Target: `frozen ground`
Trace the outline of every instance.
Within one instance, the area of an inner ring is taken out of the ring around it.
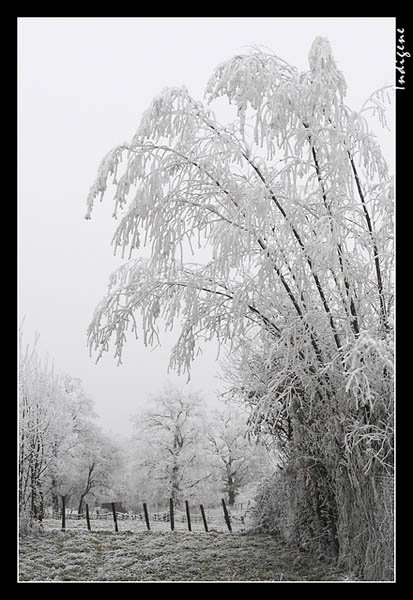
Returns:
[[[209,532],[161,529],[148,531],[142,529],[134,531],[119,526],[119,532],[103,529],[89,531],[77,523],[63,532],[58,528],[46,527],[44,532],[22,537],[19,544],[19,582],[41,581],[46,582],[114,582],[223,581],[352,581],[349,576],[303,552],[299,552],[267,535],[243,531],[226,532],[213,530]]]

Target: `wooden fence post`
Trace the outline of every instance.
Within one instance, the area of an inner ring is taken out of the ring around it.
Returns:
[[[203,505],[201,504],[200,503],[200,508],[204,525],[205,531],[208,532],[208,527],[205,514]]]
[[[66,521],[65,504],[66,496],[62,496],[62,531],[65,531],[66,525]]]
[[[191,531],[192,531],[191,525],[191,521],[189,505],[187,500],[185,500],[186,512],[188,526],[188,530]]]
[[[152,529],[150,527],[149,517],[146,503],[143,503],[144,514],[145,518],[146,525],[148,530]]]
[[[170,523],[171,529],[173,532],[174,528],[174,513],[173,500],[174,499],[170,498]]]
[[[112,509],[113,517],[115,525],[115,532],[118,532],[117,516],[116,515],[115,503],[113,502],[111,503]]]
[[[232,530],[231,524],[230,520],[225,502],[225,501],[222,497],[222,505],[223,507],[225,520],[228,528],[231,533]]]
[[[89,512],[89,508],[87,502],[85,505],[86,517],[87,527],[90,532],[91,530],[90,517]]]

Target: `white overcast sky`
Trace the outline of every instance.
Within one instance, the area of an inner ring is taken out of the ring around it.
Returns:
[[[209,76],[217,65],[253,45],[265,46],[301,70],[308,69],[308,52],[315,36],[325,36],[331,42],[336,60],[348,84],[347,104],[358,110],[371,92],[394,81],[395,17],[151,17],[20,17],[18,21],[18,282],[19,322],[25,315],[24,340],[31,344],[35,330],[40,334],[39,351],[53,360],[56,369],[81,379],[86,391],[94,401],[102,426],[113,433],[128,434],[131,430],[129,416],[169,379],[185,386],[185,379],[167,374],[169,339],[161,349],[151,351],[132,338],[125,348],[123,365],[119,367],[109,351],[97,365],[86,347],[86,331],[95,307],[105,293],[109,275],[119,263],[110,244],[115,223],[111,218],[111,196],[94,210],[91,221],[85,221],[86,197],[101,159],[115,144],[131,140],[142,114],[152,100],[164,87],[186,85],[193,97],[201,100]],[[222,385],[216,378],[216,348],[206,346],[204,355],[194,364],[191,389],[200,390],[211,405]],[[380,134],[386,157],[394,165],[394,134]]]

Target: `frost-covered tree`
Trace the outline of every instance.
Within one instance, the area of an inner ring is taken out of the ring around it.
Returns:
[[[248,434],[247,418],[232,406],[226,406],[224,410],[214,411],[209,418],[206,433],[206,450],[208,454],[210,467],[221,484],[219,491],[226,494],[229,506],[233,506],[242,488],[251,483],[257,482],[273,470],[273,466],[263,448],[250,441]]]
[[[80,408],[68,396],[70,378],[56,373],[49,359],[42,360],[36,351],[37,337],[32,348],[23,344],[23,333],[21,330],[19,342],[19,511],[22,527],[30,526],[32,519],[42,519],[48,493],[56,488],[55,482],[51,485],[54,475],[63,472],[63,464],[61,458],[66,455],[73,444],[73,423]],[[76,402],[80,399],[75,394]]]
[[[134,416],[135,425],[134,452],[135,458],[132,462],[132,468],[135,472],[134,479],[141,497],[145,496],[147,500],[165,502],[171,498],[178,504],[182,502],[184,494],[188,495],[204,476],[198,469],[200,458],[200,443],[202,439],[201,401],[199,395],[192,393],[184,393],[174,387],[166,387],[153,398],[149,407]]]
[[[74,490],[74,496],[77,502],[77,510],[80,515],[84,509],[84,501],[88,502],[103,495],[110,493],[118,476],[123,467],[122,453],[117,443],[107,435],[92,421],[86,421],[77,432],[78,442],[76,449],[76,478]]]
[[[76,493],[81,480],[83,467],[82,460],[84,445],[88,443],[88,431],[94,427],[92,420],[95,416],[90,398],[86,394],[80,380],[63,373],[57,375],[58,392],[53,399],[53,404],[59,411],[49,438],[50,453],[51,459],[46,473],[47,477],[47,483],[45,489],[52,499],[52,505],[55,510],[61,508],[61,498],[68,502]]]
[[[386,126],[385,101],[390,100],[387,88],[374,93],[358,112],[345,105],[346,83],[336,64],[328,40],[317,37],[309,51],[309,69],[302,73],[274,54],[257,50],[234,58],[217,67],[206,87],[205,104],[193,99],[186,88],[166,89],[149,107],[131,141],[117,146],[104,157],[88,198],[87,219],[91,214],[96,199],[104,197],[111,177],[114,188],[114,216],[120,218],[112,242],[129,260],[111,276],[108,294],[98,306],[88,332],[90,348],[99,357],[114,341],[115,355],[120,361],[128,330],[138,336],[140,315],[144,344],[157,344],[162,323],[168,330],[178,325],[180,333],[171,355],[171,367],[189,373],[191,363],[204,341],[215,338],[221,346],[244,353],[241,390],[252,401],[254,427],[270,427],[275,435],[283,431],[283,446],[295,475],[297,543],[341,557],[352,564],[356,537],[363,530],[358,560],[384,535],[376,535],[370,518],[360,516],[373,513],[378,479],[392,474],[393,356],[393,184],[390,172],[367,119],[372,113]],[[224,97],[236,108],[236,121],[223,127],[210,108]],[[132,256],[142,246],[152,249],[149,260]],[[361,522],[348,516],[352,503],[356,505]],[[193,262],[199,249],[205,249],[203,262]],[[253,366],[251,356],[260,357]]]
[[[20,524],[23,530],[35,518],[42,518],[44,510],[44,475],[50,460],[50,452],[48,452],[48,432],[55,422],[56,413],[53,401],[57,391],[57,384],[49,364],[40,360],[36,351],[37,337],[32,348],[23,344],[23,333],[21,329],[19,339],[19,508]]]
[[[94,469],[101,473],[103,468],[108,471],[108,461],[103,465],[103,445],[91,434],[94,430],[92,403],[85,393],[80,380],[55,371],[49,360],[41,360],[36,350],[37,336],[32,348],[23,344],[23,334],[21,330],[19,342],[19,514],[21,531],[29,530],[36,519],[42,520],[47,505],[51,504],[54,510],[60,510],[62,497],[67,500],[78,493],[84,482],[85,462],[91,461],[94,452]],[[89,478],[86,486],[90,492],[95,481]]]

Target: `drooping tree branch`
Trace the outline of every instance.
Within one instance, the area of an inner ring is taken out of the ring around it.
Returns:
[[[351,319],[350,323],[356,337],[359,335],[360,331],[358,317],[353,296],[351,290],[350,284],[344,268],[344,253],[340,241],[336,244],[339,263],[341,272],[343,276],[346,293],[350,306]],[[330,219],[330,229],[333,234],[333,226],[332,219],[333,219],[330,206],[327,200],[327,196],[316,151],[312,141],[311,135],[309,135],[308,139],[310,146],[316,172],[322,195],[324,206]],[[304,122],[303,124],[306,129],[310,126]]]
[[[383,284],[378,247],[375,238],[372,222],[367,207],[360,179],[355,165],[354,160],[349,151],[347,153],[355,180],[363,211],[364,216],[367,226],[373,250],[373,254],[379,299],[381,320],[385,332],[389,331],[387,312],[384,294]]]

